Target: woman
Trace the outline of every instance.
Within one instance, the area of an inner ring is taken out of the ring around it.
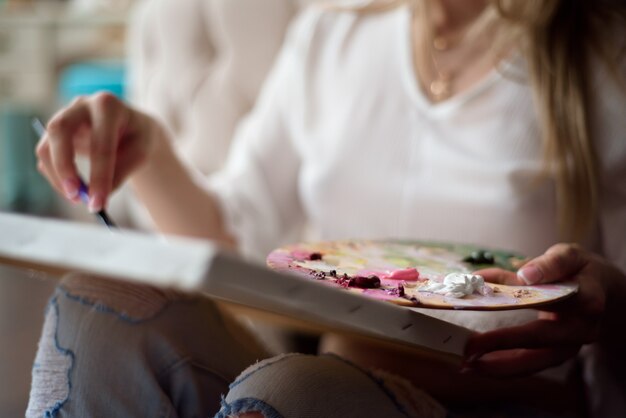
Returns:
[[[619,306],[626,293],[626,196],[625,93],[619,87],[626,67],[620,43],[625,13],[623,3],[570,1],[541,2],[422,0],[311,8],[296,21],[255,109],[239,131],[227,166],[207,183],[192,176],[172,151],[167,133],[153,119],[105,94],[79,99],[55,115],[37,149],[41,170],[59,192],[76,201],[78,185],[73,157],[82,152],[91,158],[90,209],[103,208],[111,191],[128,178],[162,232],[211,238],[251,256],[262,256],[284,242],[298,240],[305,222],[318,239],[391,237],[467,241],[536,256],[514,276],[494,269],[482,272],[488,280],[518,284],[545,283],[574,278],[581,284],[578,295],[552,312],[521,312],[496,314],[424,312],[481,331],[469,343],[462,373],[420,356],[330,335],[324,346],[365,367],[383,368],[372,379],[338,358],[290,356],[267,360],[243,373],[224,400],[222,416],[247,412],[268,416],[403,416],[440,416],[446,409],[463,413],[541,416],[531,401],[555,386],[536,379],[493,380],[502,377],[528,376],[572,359],[586,345],[585,374],[597,390],[591,392],[590,404],[597,414],[618,412],[620,396],[601,397],[620,388],[611,380],[622,377],[618,355],[625,344],[611,330],[624,325]],[[156,290],[69,277],[52,300],[35,366],[29,414],[93,415],[104,409],[117,416],[192,415],[213,411],[224,383],[262,353],[236,340],[241,334],[223,326],[210,301]],[[100,353],[115,359],[116,368],[90,368]],[[348,388],[366,405],[349,403]],[[413,387],[420,387],[442,402],[443,406]],[[211,333],[204,339],[194,331],[205,328]],[[305,390],[302,377],[319,390]],[[97,336],[97,329],[108,330],[106,339]],[[105,305],[109,317],[93,308]],[[51,357],[65,352],[65,363]],[[107,397],[93,396],[107,387]],[[185,320],[189,332],[176,325]],[[574,239],[579,245],[557,243]]]

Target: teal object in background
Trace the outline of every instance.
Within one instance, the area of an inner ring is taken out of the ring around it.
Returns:
[[[107,91],[122,99],[125,99],[125,79],[126,75],[125,68],[123,61],[111,60],[105,61],[89,61],[81,62],[70,65],[63,70],[60,76],[58,90],[60,103],[68,104],[75,97],[81,95],[88,95],[100,91]]]
[[[39,116],[37,110],[12,103],[0,103],[0,210],[40,214],[53,214],[56,209],[55,193],[36,168],[35,148],[39,139],[33,130],[31,123],[33,118]],[[87,95],[100,91],[107,91],[122,99],[125,99],[125,69],[123,61],[90,61],[73,64],[65,68],[60,75],[58,89],[58,100],[65,105],[78,95]]]
[[[35,148],[39,139],[33,131],[31,124],[32,118],[36,116],[36,112],[28,107],[5,103],[0,108],[0,210],[40,214],[48,214],[54,212],[54,192],[36,168]]]

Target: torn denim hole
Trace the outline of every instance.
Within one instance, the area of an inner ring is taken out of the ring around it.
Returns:
[[[283,416],[270,405],[260,399],[252,398],[246,398],[238,399],[230,403],[226,402],[224,397],[222,397],[221,408],[215,416],[214,418],[227,418],[248,412],[259,412],[265,418],[283,418]]]
[[[57,333],[59,322],[59,309],[57,300],[55,296],[50,302],[48,306],[39,345],[32,372],[32,383],[29,402],[26,413],[26,418],[54,417],[69,397],[71,386],[70,376],[74,362],[74,354],[71,350],[64,348],[59,345]]]

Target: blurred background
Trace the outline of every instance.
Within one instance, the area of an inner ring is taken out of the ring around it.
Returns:
[[[50,215],[66,215],[67,208],[53,197],[51,191],[34,170],[33,151],[37,138],[31,126],[32,117],[39,117],[45,120],[57,108],[67,103],[75,96],[101,90],[111,91],[120,97],[125,97],[125,68],[124,59],[126,27],[133,0],[0,0],[0,209]]]
[[[81,222],[96,222],[82,205],[72,205],[55,195],[36,169],[34,151],[38,138],[31,126],[32,119],[37,116],[45,122],[57,109],[71,101],[73,97],[105,90],[153,115],[169,128],[181,155],[201,174],[208,174],[220,167],[226,155],[237,123],[249,110],[282,42],[288,23],[303,5],[314,0],[0,0],[0,212],[17,212],[34,216],[54,217]],[[31,369],[46,303],[54,285],[54,279],[0,265],[0,417],[23,417],[27,401]],[[116,223],[127,228],[150,230],[152,226],[149,217],[130,191],[123,188],[113,197],[108,209]],[[280,340],[269,338],[266,342],[271,349],[280,350]]]
[[[105,89],[125,98],[125,49],[126,29],[133,4],[132,0],[0,0],[0,210],[89,221],[84,212],[58,199],[37,171],[33,151],[38,139],[31,126],[31,118],[38,117],[45,121],[54,110],[77,95]],[[46,303],[55,281],[26,272],[0,266],[0,417],[23,417],[30,383],[30,373]]]

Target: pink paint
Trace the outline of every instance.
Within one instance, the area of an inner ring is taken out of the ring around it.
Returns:
[[[410,282],[418,280],[419,276],[419,272],[414,268],[407,268],[405,269],[401,269],[389,272],[384,278],[393,280],[406,281]]]
[[[383,271],[379,270],[363,269],[356,272],[355,276],[362,276],[366,277],[372,275],[376,276],[383,280],[387,279],[397,281],[406,281],[411,282],[419,280],[419,272],[414,268],[406,268],[390,271],[392,270]]]
[[[310,260],[313,253],[314,252],[299,250],[293,250],[290,255],[294,259],[299,261],[303,261]]]
[[[274,251],[268,255],[266,262],[269,266],[276,267],[280,268],[288,265],[292,260],[293,262],[293,257],[288,253],[280,251]]]

